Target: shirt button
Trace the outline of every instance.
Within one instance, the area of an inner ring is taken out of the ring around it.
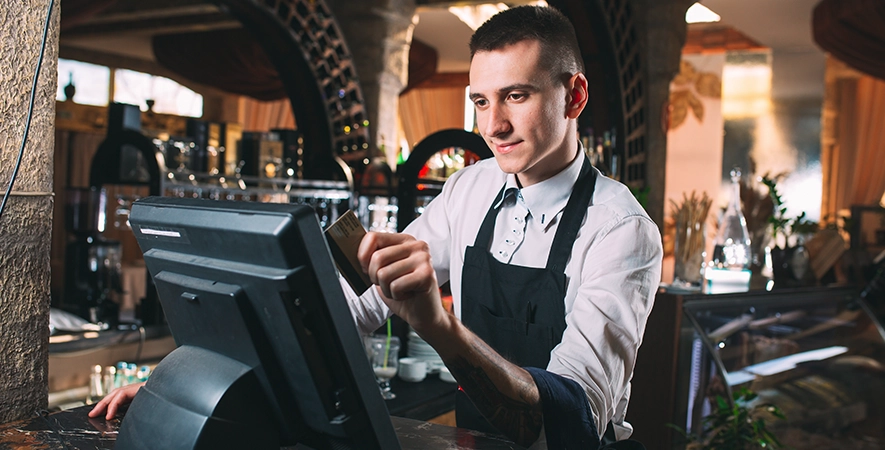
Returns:
[[[507,258],[509,255],[509,253],[505,251],[501,251],[503,252],[500,252],[501,256],[505,258]]]

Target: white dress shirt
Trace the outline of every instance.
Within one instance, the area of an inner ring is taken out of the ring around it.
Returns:
[[[565,299],[566,326],[561,343],[552,350],[547,370],[575,381],[584,388],[593,411],[600,437],[611,419],[618,439],[624,439],[632,433],[632,427],[624,421],[630,392],[629,384],[638,350],[660,278],[662,245],[658,228],[623,184],[597,174],[595,192],[576,239],[566,268],[567,288]],[[457,172],[448,179],[442,191],[404,232],[428,243],[434,267],[440,284],[450,281],[455,315],[461,317],[461,281],[463,260],[466,248],[473,245],[483,218],[492,204],[500,207],[489,252],[501,262],[530,267],[544,267],[561,216],[581,169],[583,154],[578,157],[560,173],[542,182],[520,189],[514,175],[502,172],[494,159],[487,159]],[[374,288],[358,299],[349,288],[345,288],[355,320],[363,332],[369,333],[380,326],[390,313]],[[508,188],[503,196],[495,198],[503,185]]]

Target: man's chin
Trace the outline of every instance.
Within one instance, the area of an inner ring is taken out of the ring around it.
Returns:
[[[524,170],[524,166],[520,163],[499,155],[495,153],[495,158],[498,165],[500,169],[504,172],[508,174],[518,174]]]

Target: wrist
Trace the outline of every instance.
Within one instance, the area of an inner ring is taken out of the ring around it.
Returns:
[[[455,350],[463,326],[457,318],[453,314],[443,311],[436,320],[419,329],[415,329],[416,333],[437,351],[440,357],[444,359]]]

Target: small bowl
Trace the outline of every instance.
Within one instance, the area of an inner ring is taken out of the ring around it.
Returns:
[[[426,361],[411,357],[399,358],[399,368],[398,373],[400,378],[409,382],[418,382],[423,381],[427,373],[427,365]]]

